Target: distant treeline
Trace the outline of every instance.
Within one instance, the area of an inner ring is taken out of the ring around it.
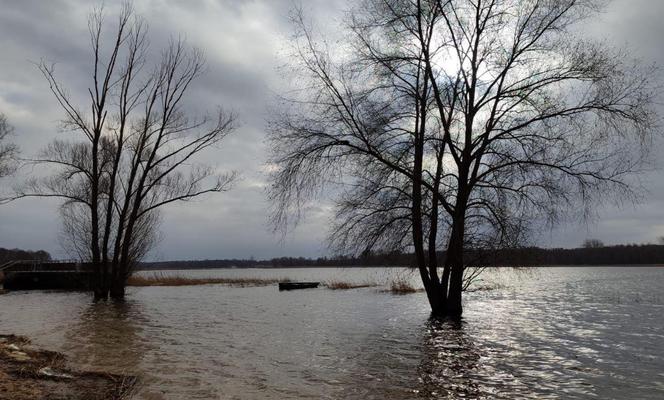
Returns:
[[[466,260],[479,260],[478,264],[497,266],[512,266],[516,265],[531,266],[562,265],[609,265],[632,264],[664,264],[664,245],[640,244],[584,248],[564,249],[563,248],[549,249],[534,247],[493,251],[467,251]],[[345,256],[310,258],[298,257],[283,257],[266,260],[242,259],[194,260],[153,262],[142,263],[139,269],[148,270],[171,269],[242,268],[316,267],[395,266],[409,266],[413,264],[414,257],[412,253],[393,252],[389,253],[366,253],[360,256]],[[0,248],[0,265],[12,260],[35,260],[48,261],[52,259],[50,254],[43,250],[34,251]],[[445,252],[439,253],[440,260],[444,260]]]
[[[641,245],[634,244],[632,245],[622,245],[586,248],[562,249],[564,248],[546,249],[534,247],[528,248],[502,250],[492,254],[490,264],[497,265],[532,265],[536,266],[557,265],[610,265],[633,264],[664,264],[664,245],[645,244]]]
[[[10,261],[21,260],[34,260],[47,261],[51,260],[51,255],[47,252],[43,250],[34,251],[17,249],[10,249],[0,248],[0,265]]]
[[[399,254],[398,256],[374,255],[367,257],[356,257],[346,256],[313,258],[295,257],[287,257],[275,258],[267,260],[239,259],[195,260],[175,261],[153,262],[142,263],[139,269],[192,269],[215,268],[266,268],[295,267],[314,266],[312,267],[365,266],[396,265],[406,265],[410,263],[411,256],[407,254]]]
[[[478,264],[494,266],[597,265],[642,264],[664,264],[664,245],[644,244],[646,245],[623,245],[599,247],[595,248],[555,249],[547,249],[534,247],[493,251],[467,251],[466,260],[478,260]],[[414,254],[397,252],[376,254],[372,253],[357,257],[347,256],[313,258],[295,257],[283,257],[266,260],[236,259],[173,261],[142,263],[140,269],[193,269],[216,268],[268,268],[291,267],[329,267],[378,266],[409,266],[413,264]],[[440,259],[444,261],[445,253],[440,252]]]

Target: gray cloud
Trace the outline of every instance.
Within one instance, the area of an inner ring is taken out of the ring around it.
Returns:
[[[262,167],[266,156],[264,130],[269,107],[286,79],[276,68],[283,63],[287,39],[291,34],[288,16],[292,0],[215,1],[137,0],[134,8],[148,21],[154,58],[170,38],[182,35],[190,44],[205,50],[209,70],[192,88],[187,104],[193,111],[202,112],[221,106],[234,110],[240,115],[242,126],[217,149],[204,154],[204,160],[223,170],[239,170],[243,178],[231,192],[206,197],[190,203],[173,205],[164,210],[163,239],[152,258],[163,259],[254,257],[260,258],[287,255],[315,256],[326,253],[324,241],[330,216],[330,208],[325,198],[307,217],[301,226],[284,239],[270,232],[264,188],[267,183]],[[62,114],[45,81],[32,62],[46,59],[57,63],[57,75],[70,88],[73,96],[85,95],[90,64],[86,17],[95,3],[83,0],[0,0],[0,50],[0,109],[16,128],[16,140],[27,156],[33,155],[52,139],[66,134],[56,129]],[[600,210],[597,221],[586,226],[573,222],[558,230],[542,234],[539,242],[544,245],[575,246],[587,237],[596,237],[609,243],[654,241],[658,235],[664,235],[664,188],[660,171],[645,176],[649,191],[638,206],[608,207]],[[619,46],[627,45],[642,59],[664,65],[659,39],[664,36],[664,2],[621,0],[612,3],[598,21],[587,28],[593,34]],[[58,244],[59,221],[57,201],[29,199],[0,207],[0,247],[42,248],[63,257]],[[334,34],[346,1],[306,1],[305,9],[323,32]],[[109,19],[117,12],[119,2],[107,2],[105,6]],[[23,177],[40,171],[22,170]]]

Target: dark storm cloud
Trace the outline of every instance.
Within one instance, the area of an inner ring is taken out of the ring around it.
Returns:
[[[203,159],[220,169],[241,171],[242,178],[231,192],[206,197],[187,204],[170,206],[164,210],[163,239],[153,258],[170,259],[297,255],[313,256],[325,252],[324,240],[332,209],[325,203],[313,207],[301,227],[283,240],[269,231],[264,189],[266,185],[264,130],[269,108],[276,94],[289,78],[276,68],[283,64],[291,29],[288,17],[292,0],[209,0],[191,1],[169,0],[137,0],[134,4],[137,13],[144,17],[150,28],[151,55],[155,59],[172,38],[182,37],[205,52],[208,70],[192,88],[186,104],[192,111],[202,113],[220,106],[239,113],[241,127],[218,148],[204,154]],[[67,134],[57,130],[58,122],[62,115],[43,78],[32,63],[44,59],[57,63],[57,77],[70,88],[74,97],[85,96],[91,62],[86,18],[93,7],[102,3],[80,0],[0,0],[0,112],[5,113],[16,128],[16,140],[27,156],[33,155],[52,139]],[[586,237],[597,237],[607,242],[644,242],[664,234],[664,223],[660,224],[664,195],[661,172],[647,175],[649,192],[640,206],[602,209],[598,221],[587,226],[575,224],[541,236],[541,244],[569,246],[576,245]],[[622,0],[614,2],[588,30],[595,36],[620,46],[629,45],[633,52],[649,62],[664,63],[659,41],[664,35],[664,2]],[[0,247],[44,248],[61,256],[58,243],[59,220],[56,201],[31,199],[0,207]],[[331,1],[303,1],[305,10],[323,34],[335,35],[345,0]],[[104,5],[109,23],[120,7],[120,1],[106,1]],[[40,172],[23,169],[22,176]],[[85,98],[78,97],[83,106]]]

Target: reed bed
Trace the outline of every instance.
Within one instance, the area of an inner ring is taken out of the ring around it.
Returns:
[[[362,288],[375,287],[380,286],[377,282],[369,282],[369,281],[361,283],[356,283],[336,280],[332,280],[323,283],[323,285],[332,290],[345,290]]]
[[[204,277],[198,278],[190,277],[186,277],[178,275],[169,275],[156,273],[148,276],[140,275],[134,275],[129,278],[127,282],[128,286],[140,287],[151,286],[190,286],[216,284],[240,287],[252,287],[272,285],[281,282],[288,282],[288,279],[264,278],[244,278]]]

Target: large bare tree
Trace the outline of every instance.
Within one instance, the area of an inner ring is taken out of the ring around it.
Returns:
[[[16,166],[16,158],[18,154],[18,147],[10,141],[13,133],[13,128],[9,123],[5,115],[0,112],[0,178],[5,177],[12,173]]]
[[[641,167],[643,146],[655,131],[653,69],[641,68],[631,62],[626,52],[575,35],[575,28],[599,11],[599,2],[588,0],[446,0],[366,0],[350,11],[348,21],[348,46],[335,47],[318,40],[298,10],[294,18],[299,34],[294,44],[294,69],[300,84],[285,101],[284,111],[271,122],[273,180],[270,195],[275,205],[274,223],[282,227],[297,219],[301,209],[328,184],[342,185],[331,241],[341,248],[354,250],[406,248],[412,250],[434,315],[461,316],[464,276],[475,276],[480,260],[468,258],[466,250],[511,248],[524,244],[535,225],[554,224],[571,209],[586,211],[600,200],[633,195],[629,177]]]
[[[54,172],[45,178],[32,179],[16,196],[62,197],[65,247],[95,267],[94,291],[95,299],[124,298],[126,280],[137,262],[150,250],[156,239],[160,207],[177,201],[186,201],[207,193],[226,191],[234,180],[235,173],[218,174],[212,167],[195,163],[196,155],[217,144],[235,128],[235,115],[219,109],[216,114],[194,117],[184,104],[191,83],[202,74],[205,59],[199,50],[188,48],[182,40],[171,41],[169,47],[162,51],[160,60],[154,67],[148,64],[149,57],[146,25],[141,18],[135,16],[130,5],[125,4],[112,30],[108,30],[101,10],[94,11],[89,18],[92,63],[87,107],[78,107],[61,82],[57,80],[53,66],[42,62],[39,67],[65,114],[63,126],[77,137],[72,140],[55,140],[33,162],[50,166]]]

